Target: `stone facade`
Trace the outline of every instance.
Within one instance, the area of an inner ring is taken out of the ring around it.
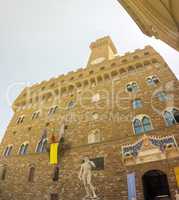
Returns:
[[[176,123],[171,126],[167,127],[162,113],[165,109],[173,107],[179,107],[179,82],[162,57],[151,47],[147,46],[143,49],[139,49],[121,56],[118,55],[113,43],[109,37],[105,37],[94,42],[91,46],[92,51],[86,68],[83,68],[38,84],[25,88],[13,104],[14,115],[8,126],[4,137],[0,146],[1,159],[0,164],[1,172],[0,191],[1,199],[6,200],[53,200],[57,199],[64,200],[79,200],[84,199],[85,191],[82,183],[78,178],[79,171],[83,158],[87,156],[91,159],[95,159],[100,158],[104,159],[104,166],[100,165],[98,170],[93,170],[92,182],[95,187],[96,192],[99,199],[107,200],[128,199],[127,173],[136,172],[136,181],[137,199],[140,200],[144,199],[142,177],[146,171],[155,169],[163,171],[168,177],[170,194],[173,199],[177,186],[174,172],[174,168],[179,165],[179,157],[171,158],[131,165],[124,165],[121,146],[134,143],[145,135],[142,133],[136,135],[132,123],[134,117],[142,114],[149,116],[152,124],[152,129],[146,132],[146,135],[155,136],[166,136],[171,135],[175,136],[176,142],[179,142],[178,130],[179,124]],[[56,180],[53,179],[55,166],[49,164],[49,160],[48,145],[44,153],[37,153],[37,145],[40,140],[47,136],[50,145],[52,134],[58,139],[62,124],[65,124],[64,129],[64,152],[60,155],[58,168],[60,172],[56,174]],[[127,91],[127,85],[132,82],[137,83],[138,87],[137,91],[133,92]],[[155,84],[149,85],[146,78],[154,75],[160,80]],[[160,101],[156,93],[163,90],[170,98],[165,99]],[[136,99],[140,99],[142,104],[139,108],[133,109],[132,102]],[[23,144],[28,144],[28,148],[19,156],[20,146]],[[34,170],[33,178],[29,179],[29,171],[33,166]],[[9,154],[5,150],[8,146],[12,148]]]

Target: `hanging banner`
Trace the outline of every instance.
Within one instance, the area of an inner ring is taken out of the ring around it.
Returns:
[[[50,146],[50,164],[58,164],[58,143],[52,143]]]
[[[128,190],[128,200],[132,200],[136,199],[136,186],[135,177],[135,173],[129,173],[131,174],[127,174],[127,178]]]
[[[179,189],[179,167],[175,167],[174,169],[176,178],[177,186]]]

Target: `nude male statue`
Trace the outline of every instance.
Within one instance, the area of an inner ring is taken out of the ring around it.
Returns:
[[[86,193],[86,195],[84,199],[88,198],[92,198],[93,199],[97,198],[97,196],[95,192],[95,189],[91,182],[92,174],[92,170],[93,166],[94,168],[96,167],[94,163],[95,162],[90,161],[88,157],[85,157],[84,160],[84,162],[82,163],[79,175],[79,179],[82,181],[83,181],[84,186]]]

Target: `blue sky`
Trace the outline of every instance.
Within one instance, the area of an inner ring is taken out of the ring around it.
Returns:
[[[88,1],[80,0],[5,0],[0,0],[0,66],[1,70],[0,77],[0,138],[4,133],[6,128],[13,114],[11,107],[12,102],[22,89],[27,85],[42,81],[75,69],[85,66],[90,52],[89,48],[89,44],[98,38],[109,35],[115,44],[120,54],[139,48],[143,48],[146,45],[151,45],[163,56],[178,78],[179,76],[179,57],[176,51],[162,42],[148,37],[144,35],[116,0],[92,0]]]

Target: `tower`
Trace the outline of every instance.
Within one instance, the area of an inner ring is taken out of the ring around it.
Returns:
[[[114,45],[110,37],[108,35],[107,37],[101,38],[97,40],[94,42],[92,42],[90,46],[91,52],[88,62],[87,66],[90,67],[101,63],[107,61],[114,59],[117,53],[116,47]]]

